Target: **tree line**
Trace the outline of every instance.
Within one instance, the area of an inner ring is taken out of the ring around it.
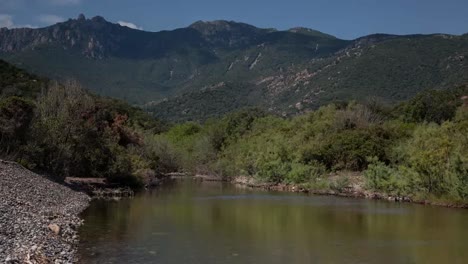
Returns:
[[[44,172],[59,181],[68,176],[81,177],[105,177],[111,182],[138,187],[152,177],[163,177],[166,173],[175,171],[216,176],[226,179],[245,176],[262,182],[296,184],[315,189],[338,188],[345,185],[349,179],[345,175],[336,182],[329,181],[330,175],[342,172],[357,172],[364,177],[366,188],[397,195],[465,202],[468,196],[468,86],[462,86],[449,90],[432,90],[421,93],[411,100],[392,106],[375,100],[367,102],[338,102],[323,106],[315,111],[298,116],[286,118],[274,115],[257,108],[249,108],[199,123],[191,122],[168,124],[154,119],[139,109],[117,100],[92,95],[74,82],[58,83],[42,79],[0,62],[2,78],[0,82],[0,156],[4,159],[14,160],[33,170]]]

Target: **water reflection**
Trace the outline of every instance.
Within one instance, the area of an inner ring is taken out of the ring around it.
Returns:
[[[217,184],[183,183],[140,195],[134,199],[117,202],[94,202],[84,215],[86,223],[80,231],[82,241],[80,250],[84,263],[430,263],[468,263],[468,211],[460,210],[332,197],[263,192],[235,188],[229,185]]]

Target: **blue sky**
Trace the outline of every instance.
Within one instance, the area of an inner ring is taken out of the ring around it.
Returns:
[[[271,27],[279,29],[287,29],[292,27],[301,26],[312,28],[346,39],[351,39],[368,34],[377,33],[409,34],[416,33],[439,33],[462,34],[468,32],[468,0],[286,0],[280,1],[274,0],[153,0],[0,0],[0,27],[42,27],[71,17],[76,18],[80,12],[89,17],[102,14],[108,21],[125,23],[131,27],[137,27],[149,31],[157,31],[184,27],[198,20],[213,20],[220,19],[233,20],[248,23],[260,27]]]

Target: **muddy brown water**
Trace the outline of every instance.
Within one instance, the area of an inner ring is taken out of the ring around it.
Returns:
[[[468,263],[468,210],[348,198],[272,192],[245,189],[222,183],[197,183],[185,181],[141,194],[132,199],[122,200],[118,202],[94,201],[83,214],[85,221],[79,232],[81,241],[79,252],[83,263],[166,263],[170,264],[195,263],[205,264],[214,263],[256,263],[260,264],[293,263],[421,263]]]

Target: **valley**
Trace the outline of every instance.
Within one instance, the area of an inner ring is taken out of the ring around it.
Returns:
[[[314,29],[299,26],[280,30],[227,20],[196,21],[185,27],[154,32],[130,22],[99,16],[64,19],[58,16],[43,14],[37,17],[41,27],[16,25],[12,15],[0,13],[0,45],[0,262],[36,264],[55,263],[441,263],[466,263],[465,243],[468,195],[468,34],[373,34],[351,39],[342,39]],[[53,0],[46,3],[60,10],[72,7],[106,4],[94,2]],[[8,2],[10,8],[26,2]]]

